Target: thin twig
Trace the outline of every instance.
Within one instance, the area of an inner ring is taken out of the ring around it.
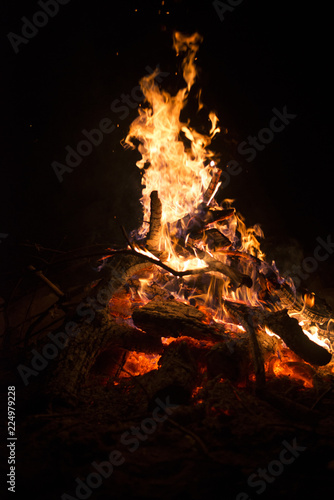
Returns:
[[[135,249],[130,239],[129,238],[123,225],[120,226],[124,236],[130,247],[134,252],[135,250]]]
[[[57,296],[61,298],[62,297],[65,295],[58,287],[47,278],[46,278],[42,272],[43,271],[38,271],[34,266],[30,265],[29,264],[28,269],[32,271],[48,286],[54,291]]]
[[[54,249],[47,248],[35,243],[36,244],[21,243],[19,246],[34,248],[38,251],[47,251],[61,254],[65,254],[67,252]]]

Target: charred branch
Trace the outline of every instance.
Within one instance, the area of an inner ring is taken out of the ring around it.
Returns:
[[[230,316],[236,320],[247,332],[251,341],[253,357],[254,368],[256,380],[256,384],[257,390],[263,389],[265,385],[265,374],[263,353],[260,348],[257,336],[256,327],[256,321],[253,312],[251,308],[248,310],[248,314],[244,315],[240,311],[227,301],[225,301],[224,306]]]
[[[210,250],[218,251],[228,247],[231,245],[231,241],[218,230],[214,228],[205,231],[205,242],[207,243]]]
[[[214,171],[209,185],[203,196],[203,201],[207,204],[209,205],[217,189],[219,182],[221,174],[221,170],[219,169],[214,170]]]
[[[235,214],[235,209],[233,208],[229,208],[231,209],[209,209],[206,214],[204,218],[205,227],[206,226],[215,222],[224,223],[222,222],[226,221],[230,218]]]

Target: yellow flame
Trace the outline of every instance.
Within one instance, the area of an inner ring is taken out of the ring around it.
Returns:
[[[209,185],[215,166],[205,165],[208,159],[214,156],[212,152],[206,149],[214,135],[218,132],[217,121],[213,113],[210,117],[212,125],[209,136],[202,135],[184,123],[180,122],[180,113],[186,103],[189,91],[194,82],[197,73],[194,60],[201,38],[198,34],[187,37],[178,33],[174,33],[174,46],[178,52],[186,51],[183,67],[184,78],[187,84],[187,88],[180,89],[174,97],[157,86],[154,79],[157,73],[144,77],[140,82],[147,106],[139,107],[139,115],[130,126],[130,130],[124,142],[128,147],[134,147],[133,141],[137,139],[140,143],[138,149],[143,158],[136,163],[143,172],[142,182],[143,186],[141,201],[144,209],[144,220],[148,220],[150,212],[150,194],[153,190],[157,190],[162,204],[162,233],[166,234],[167,223],[171,223],[181,219],[201,203],[203,192]],[[189,140],[190,146],[186,147],[185,143],[181,138],[182,134]],[[141,234],[145,234],[148,229],[146,224],[141,227]],[[161,243],[161,250],[165,250],[167,237]]]
[[[319,337],[319,330],[317,326],[307,326],[305,321],[300,321],[299,323],[302,328],[304,333],[307,335],[310,340],[328,350],[330,350],[330,341],[327,339],[323,339]]]

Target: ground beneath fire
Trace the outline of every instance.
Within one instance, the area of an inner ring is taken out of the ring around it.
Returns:
[[[103,480],[99,488],[93,489],[92,497],[100,500],[109,498],[154,499],[203,498],[236,499],[239,492],[247,492],[250,498],[256,498],[259,482],[252,486],[247,485],[250,475],[256,473],[259,468],[271,470],[271,463],[278,460],[286,442],[292,446],[295,442],[300,448],[291,464],[285,465],[277,477],[269,476],[271,483],[265,481],[265,491],[262,498],[295,498],[304,494],[315,499],[330,493],[334,478],[334,422],[333,381],[328,381],[327,390],[319,396],[315,389],[304,389],[293,380],[277,380],[269,382],[269,390],[280,398],[270,404],[254,395],[252,387],[237,388],[227,380],[213,379],[192,399],[185,402],[176,393],[170,395],[170,401],[176,405],[165,420],[157,425],[153,432],[142,422],[151,418],[156,404],[147,399],[140,386],[132,383],[131,392],[120,386],[87,387],[84,398],[71,408],[60,406],[44,406],[34,386],[27,397],[26,390],[16,396],[20,399],[19,424],[18,486],[34,493],[34,499],[58,499],[65,492],[75,496],[76,478],[86,479],[95,470],[91,463],[107,461],[112,450],[119,450],[125,463],[115,468],[110,477]],[[133,426],[142,429],[140,439],[132,434]],[[132,441],[124,439],[124,433],[131,437]],[[166,396],[161,395],[161,401],[166,402]]]

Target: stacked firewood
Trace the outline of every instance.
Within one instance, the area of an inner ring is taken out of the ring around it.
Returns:
[[[186,259],[195,256],[203,261],[204,267],[179,271],[171,267],[166,260],[166,252],[159,250],[162,208],[157,191],[151,192],[151,207],[150,226],[146,237],[138,241],[127,237],[128,248],[112,251],[104,261],[105,278],[93,289],[90,300],[97,302],[103,292],[103,305],[97,310],[93,321],[85,322],[80,318],[75,318],[81,325],[77,334],[62,352],[50,379],[48,391],[65,399],[77,396],[94,373],[104,373],[116,381],[130,352],[161,355],[158,368],[141,376],[141,383],[152,397],[167,386],[176,386],[189,395],[198,382],[198,373],[204,369],[210,377],[221,376],[237,382],[248,380],[252,372],[257,390],[264,390],[266,383],[266,364],[268,359],[279,356],[286,351],[293,351],[297,363],[303,361],[315,367],[331,363],[331,347],[325,348],[314,342],[306,335],[293,314],[313,322],[328,339],[331,335],[330,328],[332,316],[328,305],[316,297],[311,308],[301,293],[296,292],[289,282],[280,278],[276,270],[255,256],[241,251],[218,227],[223,227],[235,214],[234,208],[212,206],[210,202],[218,180],[214,178],[203,198],[203,203],[183,219],[169,225],[169,235],[175,251]],[[227,279],[232,289],[255,287],[259,302],[254,306],[222,296],[222,287]],[[131,297],[126,314],[116,315],[113,310],[113,299],[123,294]],[[143,293],[140,280],[149,274],[144,301],[139,300]],[[175,338],[173,342],[166,344],[165,338]],[[213,318],[215,312],[219,314],[219,322]],[[198,243],[205,242],[205,249]]]

